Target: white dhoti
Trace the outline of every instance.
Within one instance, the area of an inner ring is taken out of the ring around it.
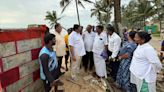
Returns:
[[[106,67],[105,59],[103,59],[99,54],[95,54],[94,52],[94,62],[96,73],[99,77],[103,77],[107,78],[107,74]]]

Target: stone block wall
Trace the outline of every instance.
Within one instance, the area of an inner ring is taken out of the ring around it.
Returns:
[[[42,82],[39,78],[39,65],[38,58],[39,52],[41,48],[43,45],[43,41],[42,41],[44,34],[45,28],[41,27],[37,28],[21,29],[4,29],[0,30],[0,79],[2,87],[3,92],[43,92],[43,86]]]

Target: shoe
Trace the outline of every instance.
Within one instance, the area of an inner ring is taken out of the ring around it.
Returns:
[[[65,72],[61,72],[60,75],[61,76],[65,74]]]
[[[62,66],[61,65],[61,69],[65,69],[64,70],[66,69]]]
[[[76,81],[78,81],[77,77],[71,77],[71,80]]]
[[[64,92],[64,90],[57,90],[57,92]]]
[[[66,71],[68,71],[68,68],[66,68]]]

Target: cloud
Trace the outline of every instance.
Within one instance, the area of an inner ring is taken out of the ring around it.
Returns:
[[[48,25],[47,21],[44,20],[46,13],[46,11],[50,11],[54,10],[57,11],[57,15],[60,16],[65,16],[60,22],[66,26],[67,27],[71,26],[69,25],[72,24],[77,23],[77,16],[76,12],[75,3],[73,2],[70,4],[63,14],[61,14],[61,11],[62,9],[59,4],[60,0],[25,0],[27,1],[21,0],[1,0],[0,7],[0,16],[1,14],[0,21],[0,27],[3,28],[10,27],[8,28],[16,27],[16,28],[21,26],[22,27],[27,27],[28,24],[44,24],[44,23]],[[79,11],[81,19],[82,20],[84,21],[83,18],[86,18],[87,15],[90,19],[90,17],[88,13],[91,10],[87,7],[90,7],[88,3],[87,5],[85,2],[86,9],[79,7]],[[71,21],[72,23],[68,23]]]
[[[16,27],[16,28],[21,26],[23,27],[27,27],[28,24],[41,24],[46,23],[44,19],[46,14],[46,10],[47,11],[55,10],[52,8],[54,8],[58,9],[57,8],[54,1],[52,0],[25,0],[27,1],[21,0],[2,0],[0,4],[0,12],[1,10],[0,15],[1,15],[0,20],[0,26],[1,28],[5,27],[5,29],[7,24],[7,27]],[[25,25],[27,26],[24,26]]]
[[[1,0],[0,7],[0,28],[17,28],[21,27],[22,28],[26,28],[28,24],[44,24],[49,25],[48,22],[48,21],[43,20],[45,19],[46,11],[50,11],[54,10],[57,11],[57,15],[60,16],[65,16],[60,21],[61,24],[67,28],[71,27],[74,25],[72,24],[78,23],[77,18],[76,10],[75,6],[75,2],[72,2],[64,12],[62,15],[61,12],[62,9],[59,4],[60,0]],[[81,24],[85,26],[88,24],[92,24],[95,25],[96,23],[96,18],[94,17],[92,18],[90,17],[91,11],[90,11],[93,6],[93,5],[88,3],[84,3],[84,6],[87,8],[83,9],[82,7],[79,7],[80,18],[81,20]],[[96,0],[91,0],[94,1]]]

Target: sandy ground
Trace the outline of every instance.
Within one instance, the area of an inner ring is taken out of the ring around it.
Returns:
[[[92,85],[89,81],[85,81],[83,78],[88,75],[92,75],[90,74],[89,74],[83,71],[83,69],[81,69],[81,73],[79,74],[78,81],[75,83],[74,83],[70,81],[68,81],[70,78],[70,68],[69,71],[64,74],[61,78],[64,83],[64,86],[60,89],[64,89],[65,92],[105,92],[101,86],[95,85],[94,84]],[[157,92],[164,92],[164,81],[162,79],[162,71],[158,76],[157,88]],[[150,43],[157,51],[160,51],[160,47],[161,41],[159,39],[155,38],[153,38]],[[111,90],[111,92],[124,92],[120,90],[115,88],[110,88]],[[65,67],[64,61],[63,63],[63,67]],[[164,69],[162,69],[163,70],[164,72]],[[164,67],[164,64],[163,65]],[[76,84],[77,83],[79,84]]]

